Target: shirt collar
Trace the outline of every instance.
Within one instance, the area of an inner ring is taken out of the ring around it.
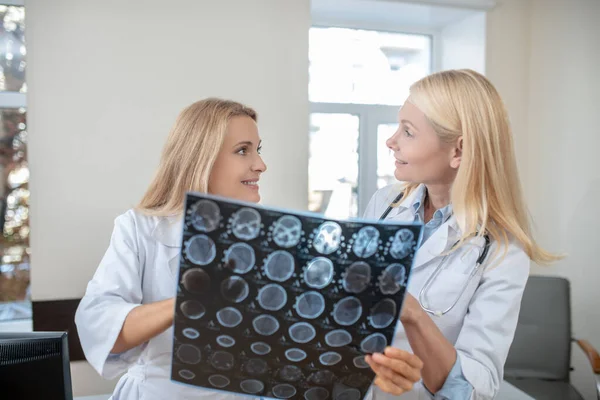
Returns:
[[[426,193],[426,185],[420,185],[416,190],[416,191],[412,205],[413,210],[422,222],[424,219],[424,206],[423,206]],[[451,216],[453,211],[451,203],[442,208],[435,211],[432,220],[444,222]]]

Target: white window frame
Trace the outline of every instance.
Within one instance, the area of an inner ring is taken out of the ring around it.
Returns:
[[[310,113],[337,114],[351,114],[359,117],[359,145],[358,149],[359,155],[358,200],[358,217],[362,216],[371,197],[377,189],[377,128],[379,124],[397,122],[397,115],[400,105],[381,105],[346,103],[334,103],[310,102]],[[360,23],[337,20],[329,20],[321,18],[313,18],[312,28],[336,28],[359,29],[391,33],[425,35],[431,37],[431,73],[441,70],[441,35],[438,31],[418,29],[407,26],[393,27],[386,24]]]
[[[23,108],[27,107],[26,95],[25,93],[9,92],[0,92],[0,108]],[[0,5],[9,6],[25,6],[24,0],[0,0]]]
[[[27,108],[27,93],[9,92],[0,92],[0,108]],[[7,331],[32,331],[32,319],[24,319],[22,320],[10,320],[0,321],[0,332]],[[22,7],[26,6],[24,0],[0,0],[0,5]]]

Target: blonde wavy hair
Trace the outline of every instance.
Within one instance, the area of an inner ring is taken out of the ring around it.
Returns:
[[[158,169],[151,183],[136,209],[147,215],[160,216],[170,216],[182,212],[186,192],[191,191],[206,193],[212,168],[223,143],[229,121],[236,116],[247,116],[257,122],[257,114],[255,110],[237,102],[215,98],[208,98],[192,104],[183,110],[179,115],[169,134],[163,149]]]
[[[460,247],[467,239],[476,235],[481,236],[487,232],[493,242],[498,242],[506,255],[510,236],[519,243],[532,261],[539,264],[547,264],[562,258],[541,248],[532,237],[529,215],[526,207],[518,174],[511,129],[506,108],[498,92],[487,78],[471,69],[444,71],[430,75],[411,85],[408,101],[421,110],[444,143],[455,143],[461,136],[463,140],[462,158],[451,191],[451,202],[462,236],[456,248]],[[403,186],[404,198],[418,187],[418,183],[408,183]]]

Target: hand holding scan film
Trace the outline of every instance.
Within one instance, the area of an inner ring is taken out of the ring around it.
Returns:
[[[422,225],[384,223],[365,221],[336,221],[314,214],[292,212],[198,194],[188,194],[186,200],[174,328],[172,380],[208,389],[269,398],[318,400],[333,399],[358,400],[364,397],[374,379],[374,374],[364,359],[364,355],[382,351],[392,341]]]

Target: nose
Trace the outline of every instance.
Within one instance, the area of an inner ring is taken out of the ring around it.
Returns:
[[[386,140],[386,146],[391,150],[395,152],[398,151],[399,148],[398,144],[398,140],[399,128],[398,128],[391,137]]]
[[[267,167],[262,158],[260,155],[256,155],[256,157],[252,166],[252,170],[255,172],[264,173],[267,169]]]

